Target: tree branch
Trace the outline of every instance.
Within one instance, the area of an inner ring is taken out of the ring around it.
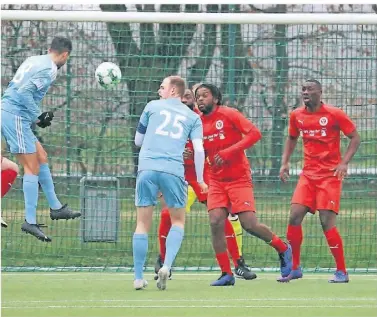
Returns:
[[[337,30],[326,32],[322,32],[319,30],[318,30],[314,32],[306,35],[302,34],[289,38],[287,38],[287,41],[301,40],[302,41],[310,39],[320,39],[328,37],[328,36],[336,34],[344,38],[345,36],[344,32],[342,31],[335,31]]]
[[[256,5],[250,4],[249,5],[250,9],[255,12],[264,13],[277,13],[277,7],[273,6],[275,7],[269,7],[265,9],[261,9],[254,6]]]

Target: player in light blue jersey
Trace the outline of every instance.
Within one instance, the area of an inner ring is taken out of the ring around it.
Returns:
[[[166,254],[164,263],[158,274],[157,287],[162,290],[166,289],[166,284],[172,264],[180,248],[183,239],[185,218],[185,210],[187,195],[187,184],[184,177],[183,154],[188,138],[192,140],[194,148],[194,157],[197,180],[203,192],[207,192],[208,188],[203,179],[204,160],[203,137],[203,130],[200,117],[180,101],[185,91],[185,83],[183,79],[177,76],[171,76],[164,79],[159,90],[160,99],[148,103],[141,116],[135,137],[135,145],[141,146],[136,186],[135,204],[137,208],[137,224],[133,239],[133,251],[135,276],[134,289],[142,289],[148,284],[143,278],[143,268],[145,263],[148,247],[148,234],[152,222],[153,208],[156,204],[158,193],[162,193],[170,212],[172,225],[166,240]]]
[[[69,39],[62,37],[54,37],[47,55],[33,56],[28,58],[21,64],[2,97],[1,114],[2,120],[1,131],[11,153],[15,154],[24,171],[23,182],[23,188],[25,204],[25,221],[21,227],[22,231],[31,234],[40,240],[50,242],[51,238],[45,235],[37,223],[36,216],[39,183],[49,203],[51,219],[71,219],[81,216],[79,212],[74,212],[66,205],[62,205],[56,195],[51,173],[48,165],[46,152],[33,133],[31,126],[34,122],[41,128],[49,127],[54,116],[51,111],[41,113],[39,104],[56,78],[58,69],[66,63],[72,49],[72,44]]]

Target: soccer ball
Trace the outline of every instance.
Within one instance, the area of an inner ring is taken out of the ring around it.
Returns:
[[[111,88],[115,86],[120,82],[121,78],[121,71],[119,67],[115,64],[110,62],[105,62],[100,64],[97,68],[95,72],[95,76],[97,81],[103,88],[107,89]]]

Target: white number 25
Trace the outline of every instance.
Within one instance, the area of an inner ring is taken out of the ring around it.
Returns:
[[[158,126],[155,133],[159,135],[168,136],[169,136],[174,139],[179,139],[182,137],[183,131],[183,127],[181,123],[181,122],[186,120],[186,117],[185,117],[181,115],[175,115],[173,119],[172,127],[174,128],[175,132],[169,131],[164,130],[170,123],[172,120],[172,116],[171,112],[165,110],[161,110],[160,115],[166,116],[163,122],[160,126]]]

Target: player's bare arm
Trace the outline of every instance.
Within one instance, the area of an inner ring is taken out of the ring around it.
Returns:
[[[338,166],[334,168],[334,176],[338,176],[338,179],[343,180],[347,175],[348,165],[350,161],[354,155],[357,151],[361,142],[359,133],[355,130],[353,132],[347,135],[347,136],[350,140],[350,142],[342,160]]]
[[[289,161],[292,154],[297,144],[298,137],[292,136],[288,136],[286,140],[285,146],[282,157],[282,163],[279,174],[282,181],[285,182],[289,179]]]

